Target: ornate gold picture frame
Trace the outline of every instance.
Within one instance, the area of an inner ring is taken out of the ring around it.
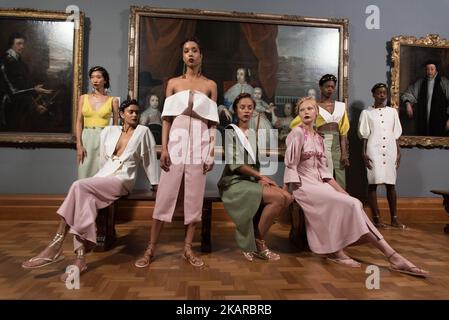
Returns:
[[[159,111],[162,112],[166,84],[169,78],[182,74],[183,70],[181,47],[181,42],[188,37],[194,36],[200,40],[203,54],[202,72],[217,83],[219,112],[221,107],[228,107],[230,101],[226,100],[226,94],[236,83],[236,71],[244,69],[248,86],[261,89],[263,102],[276,106],[273,115],[284,122],[273,121],[269,113],[268,118],[273,128],[277,128],[279,133],[278,149],[269,152],[282,154],[285,149],[284,139],[288,130],[288,103],[295,104],[298,98],[306,95],[314,90],[318,98],[319,92],[318,80],[321,76],[327,73],[335,74],[338,78],[336,99],[347,102],[348,98],[348,19],[319,18],[285,15],[198,10],[194,9],[168,9],[148,7],[132,6],[130,14],[128,87],[130,96],[138,99],[141,106],[147,106],[149,96],[156,95],[159,99]],[[220,112],[220,131],[226,126],[227,120]],[[157,133],[150,127],[158,143]]]
[[[60,145],[66,147],[73,146],[75,133],[76,112],[82,85],[84,14],[80,11],[75,14],[65,12],[28,9],[0,9],[0,146],[36,147]]]
[[[391,106],[398,109],[403,129],[403,135],[400,139],[400,145],[406,147],[439,148],[449,148],[449,136],[440,136],[418,135],[418,131],[415,124],[419,119],[416,112],[412,115],[407,114],[404,102],[401,96],[420,80],[425,77],[425,64],[430,61],[434,61],[438,63],[438,73],[441,78],[449,78],[449,41],[436,34],[428,34],[427,36],[419,38],[403,35],[393,37],[391,41],[392,46],[391,63]],[[447,104],[441,108],[449,108]]]

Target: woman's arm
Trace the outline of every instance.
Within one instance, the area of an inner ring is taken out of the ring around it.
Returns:
[[[251,177],[255,177],[258,182],[263,185],[267,185],[278,186],[276,182],[269,178],[269,177],[261,175],[260,172],[248,165],[243,165],[236,169],[236,171],[243,175],[249,176]]]
[[[169,134],[172,123],[172,118],[170,117],[164,117],[164,119],[162,119],[162,145],[160,161],[160,167],[165,171],[169,171],[169,168],[171,164],[170,155],[169,157],[168,148]],[[168,97],[174,94],[174,89],[173,78],[168,81],[166,92],[166,97]]]
[[[363,144],[362,151],[362,158],[364,162],[364,164],[366,168],[371,170],[372,168],[372,164],[371,166],[372,161],[369,157],[366,152],[367,148],[367,139],[362,139]]]
[[[119,103],[117,98],[113,98],[112,105],[113,121],[113,125],[118,125],[119,113]]]
[[[84,147],[83,146],[82,138],[83,122],[83,118],[82,111],[83,105],[84,95],[79,96],[78,107],[76,122],[76,133],[75,131],[76,138],[77,160],[78,165],[83,163],[84,159],[87,155],[87,153]]]
[[[214,163],[216,138],[216,133],[217,125],[215,122],[211,123],[209,129],[209,146],[208,155],[204,164],[203,173],[204,174],[205,174],[213,169]],[[217,86],[215,82],[211,80],[208,80],[211,82],[210,93],[210,99],[216,102],[217,100]]]

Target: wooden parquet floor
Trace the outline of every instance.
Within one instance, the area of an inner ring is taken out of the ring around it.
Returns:
[[[387,262],[374,248],[367,245],[349,248],[348,253],[363,262],[362,268],[354,269],[338,265],[307,252],[298,252],[288,241],[289,226],[284,224],[274,224],[267,241],[272,249],[281,254],[281,260],[277,262],[255,261],[251,263],[244,260],[235,243],[233,223],[226,221],[213,222],[212,237],[213,253],[202,255],[207,265],[204,269],[196,269],[181,259],[184,232],[181,221],[166,226],[162,232],[155,261],[147,269],[136,269],[132,262],[145,250],[150,222],[130,222],[117,225],[118,241],[112,250],[101,253],[94,252],[88,256],[89,270],[81,276],[80,290],[68,290],[58,278],[73,257],[71,238],[67,239],[65,245],[66,260],[40,269],[26,270],[20,267],[21,262],[35,254],[47,244],[56,227],[56,222],[0,221],[0,299],[166,299],[170,300],[185,299],[280,299],[284,300],[307,299],[449,299],[449,236],[442,232],[443,224],[434,223],[409,225],[407,230],[383,230],[384,236],[398,251],[420,266],[431,272],[431,278],[423,279],[390,272],[387,268]],[[369,264],[380,264],[380,289],[368,290],[365,286],[366,275],[365,270]],[[198,241],[194,249],[199,252]]]

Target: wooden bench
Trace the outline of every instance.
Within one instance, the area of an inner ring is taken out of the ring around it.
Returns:
[[[445,209],[449,216],[449,190],[431,190],[432,193],[437,194],[443,196],[443,205]],[[449,234],[449,224],[446,224],[444,231],[445,233]]]
[[[116,239],[115,222],[116,202],[108,207],[101,210],[99,210],[96,222],[97,226],[97,246],[94,251],[105,251],[112,247]],[[222,201],[217,192],[211,191],[206,191],[203,200],[201,238],[201,251],[207,253],[211,252],[211,226],[212,202]],[[138,191],[120,199],[142,201],[155,201],[155,194],[150,191]]]

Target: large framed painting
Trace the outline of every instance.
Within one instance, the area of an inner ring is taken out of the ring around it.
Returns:
[[[50,145],[73,146],[75,131],[76,110],[82,83],[82,61],[84,17],[83,13],[33,10],[29,9],[0,9],[0,146],[14,146],[33,147]]]
[[[439,148],[449,148],[449,41],[436,34],[430,34],[421,38],[403,35],[393,37],[391,42],[392,46],[391,63],[391,105],[398,109],[403,130],[403,135],[400,140],[401,146],[408,147]]]
[[[129,95],[138,99],[142,106],[157,109],[159,115],[162,110],[167,80],[183,73],[181,43],[190,36],[200,40],[203,56],[202,73],[217,83],[218,91],[218,107],[220,119],[219,131],[222,132],[227,125],[233,121],[231,106],[234,98],[243,91],[251,93],[257,102],[256,109],[260,115],[260,126],[270,130],[277,140],[266,144],[271,154],[282,154],[285,149],[285,138],[289,131],[289,124],[295,115],[295,104],[299,97],[314,95],[318,98],[319,92],[318,82],[321,76],[328,73],[336,75],[339,80],[335,99],[347,102],[348,94],[348,19],[315,18],[285,15],[212,11],[185,9],[168,9],[132,6],[130,14],[129,45]],[[147,124],[155,136],[157,142],[161,143],[160,135],[161,129],[160,122],[154,120]]]

